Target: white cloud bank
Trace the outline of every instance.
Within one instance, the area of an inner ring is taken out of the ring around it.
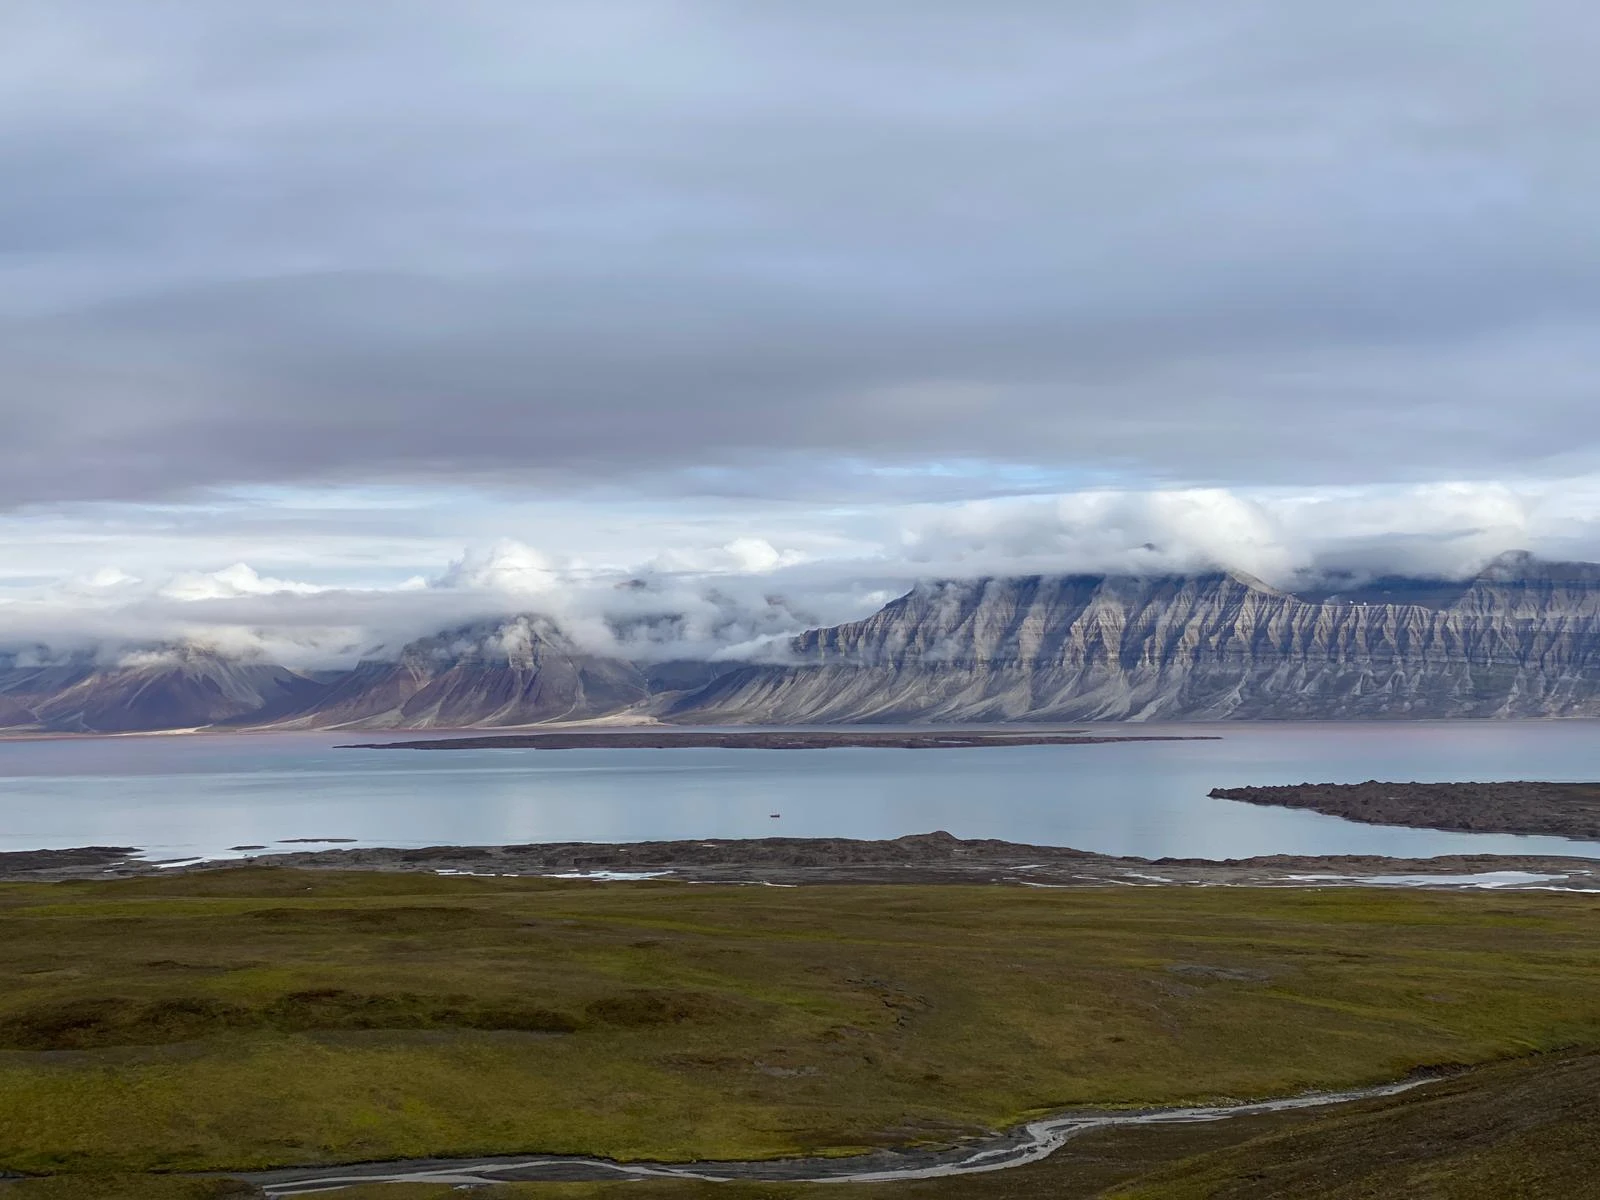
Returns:
[[[1520,491],[1499,483],[1452,483],[1298,493],[1187,489],[1140,492],[1108,490],[1049,497],[980,501],[934,509],[905,523],[904,544],[907,561],[924,565],[924,574],[959,575],[1084,570],[1143,574],[1225,567],[1244,571],[1281,586],[1328,570],[1461,577],[1504,550],[1534,548],[1552,556],[1600,554],[1600,514],[1594,506],[1600,480],[1549,483]]]
[[[759,657],[780,653],[786,638],[804,628],[863,617],[919,579],[1081,571],[1150,574],[1232,567],[1289,589],[1332,573],[1464,576],[1503,551],[1528,548],[1547,557],[1600,559],[1600,476],[1530,483],[1471,482],[1297,491],[1216,489],[1091,490],[1056,495],[806,513],[753,529],[732,512],[694,524],[654,525],[642,519],[619,541],[614,520],[607,555],[585,553],[584,514],[572,512],[560,551],[505,537],[450,554],[439,541],[437,568],[358,584],[329,578],[324,557],[309,555],[307,571],[261,571],[244,560],[213,570],[73,563],[56,577],[34,575],[0,584],[0,646],[33,657],[88,649],[108,661],[153,646],[185,641],[304,667],[345,665],[362,655],[394,653],[406,640],[466,622],[523,613],[543,613],[591,651],[646,659]],[[249,550],[249,536],[236,534],[229,548]],[[207,553],[203,539],[188,552]]]

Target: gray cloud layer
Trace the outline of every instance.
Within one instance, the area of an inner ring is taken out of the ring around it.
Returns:
[[[529,2],[162,5],[134,0],[17,0],[0,51],[0,504],[175,495],[204,485],[404,478],[570,486],[612,480],[650,491],[848,497],[894,485],[868,470],[977,462],[981,491],[1013,488],[995,466],[1148,482],[1350,482],[1590,471],[1600,448],[1599,80],[1591,66],[1600,10],[1575,0],[1282,3],[913,3]]]

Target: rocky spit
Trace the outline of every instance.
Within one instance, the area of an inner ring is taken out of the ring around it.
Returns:
[[[1364,823],[1483,833],[1541,834],[1583,840],[1600,840],[1600,783],[1511,781],[1507,782],[1399,783],[1372,781],[1353,784],[1308,784],[1223,788],[1213,788],[1210,797],[1263,805],[1305,809]]]

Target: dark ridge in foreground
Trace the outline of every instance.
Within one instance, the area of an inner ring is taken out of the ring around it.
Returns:
[[[1213,735],[1090,735],[1077,732],[962,732],[892,733],[842,729],[811,732],[750,731],[727,732],[671,731],[595,731],[479,736],[345,745],[336,748],[449,750],[501,748],[551,750],[590,748],[704,748],[792,750],[839,748],[945,749],[1035,745],[1081,745],[1126,742],[1221,740]]]
[[[1271,806],[1306,809],[1363,823],[1470,832],[1550,835],[1585,840],[1600,840],[1600,783],[1563,783],[1519,781],[1483,783],[1397,783],[1372,781],[1354,784],[1309,784],[1212,789],[1210,797]]]
[[[98,874],[121,870],[137,872],[154,865],[138,861],[141,849],[130,847],[88,846],[71,848],[0,852],[0,879],[23,878],[40,873],[91,877]]]

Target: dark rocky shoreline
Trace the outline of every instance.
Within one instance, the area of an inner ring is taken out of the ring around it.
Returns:
[[[717,839],[628,843],[554,843],[521,845],[297,850],[227,860],[160,863],[139,859],[138,852],[112,847],[0,854],[0,880],[42,881],[123,877],[264,866],[293,868],[497,876],[539,876],[601,881],[624,879],[782,886],[850,884],[967,884],[1048,887],[1117,886],[1350,886],[1368,882],[1450,887],[1533,886],[1600,892],[1600,859],[1553,856],[1463,855],[1404,860],[1377,856],[1272,856],[1227,860],[1116,857],[1067,848],[959,838],[940,831],[880,841],[828,838]]]
[[[1309,784],[1211,789],[1210,797],[1262,805],[1306,809],[1358,822],[1466,832],[1552,835],[1582,840],[1600,840],[1600,783],[1562,783],[1521,781],[1486,783],[1400,783],[1371,781],[1355,784]]]

